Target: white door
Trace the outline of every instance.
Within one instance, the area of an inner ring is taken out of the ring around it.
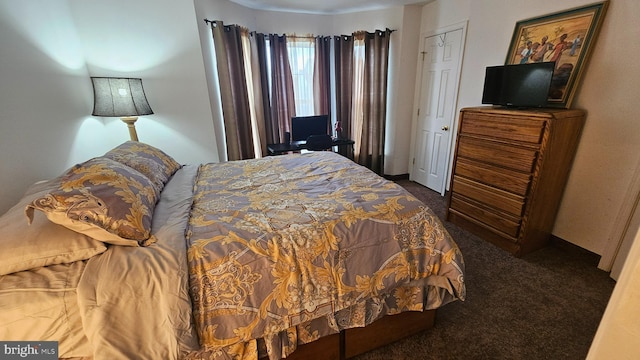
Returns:
[[[413,164],[411,176],[413,180],[427,187],[444,195],[445,191],[452,136],[454,132],[453,126],[456,113],[455,108],[457,96],[463,44],[463,29],[457,29],[423,38],[420,93],[417,114],[417,122]]]

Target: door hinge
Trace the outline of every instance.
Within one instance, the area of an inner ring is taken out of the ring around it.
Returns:
[[[418,108],[417,111],[417,116],[421,115],[420,114],[420,108]]]
[[[415,165],[415,156],[412,161],[412,165]]]

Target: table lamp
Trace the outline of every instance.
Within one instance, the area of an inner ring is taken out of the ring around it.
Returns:
[[[145,94],[141,78],[91,77],[94,91],[94,108],[92,114],[93,116],[112,117],[120,117],[122,121],[126,123],[128,127],[131,140],[138,141],[135,125],[138,116],[153,114]]]

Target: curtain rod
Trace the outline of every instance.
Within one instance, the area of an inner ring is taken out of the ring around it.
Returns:
[[[207,25],[214,23],[215,21],[205,18],[204,21]],[[338,36],[346,36],[344,35],[316,35],[319,36],[325,37]],[[386,28],[390,33],[397,31],[396,29],[392,29]],[[374,30],[377,31],[382,31],[380,30]]]

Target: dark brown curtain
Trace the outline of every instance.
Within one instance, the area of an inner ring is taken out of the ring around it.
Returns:
[[[247,30],[235,25],[225,26],[222,21],[212,21],[211,25],[214,41],[220,86],[223,113],[225,128],[225,135],[228,160],[236,160],[254,158],[254,145],[252,137],[249,97],[244,67],[241,33]]]
[[[281,36],[270,34],[269,37],[270,42],[272,73],[272,83],[271,116],[272,128],[278,131],[273,133],[270,139],[275,143],[280,143],[284,141],[284,132],[291,132],[291,117],[295,116],[295,103],[293,81],[288,59],[286,44],[286,35]]]
[[[363,122],[359,153],[356,159],[358,163],[367,167],[380,175],[384,173],[384,154],[386,111],[388,70],[389,44],[391,31],[387,29],[386,31],[377,31],[373,33],[365,33],[365,55],[363,83]]]
[[[338,137],[352,139],[352,135],[351,126],[352,122],[351,118],[353,101],[352,84],[353,86],[353,49],[354,41],[353,36],[342,36],[334,36],[335,85],[336,99],[336,130]],[[342,147],[339,152],[343,155],[351,157],[353,156],[352,150],[346,147]]]
[[[225,26],[221,21],[212,21],[211,25],[213,34],[220,84],[228,161],[258,157],[266,154],[266,144],[284,142],[285,132],[291,132],[291,118],[296,116],[293,81],[288,57],[286,36],[268,35],[253,33],[249,36],[248,30],[236,25]],[[340,150],[343,155],[353,157],[355,161],[383,175],[389,46],[391,30],[372,33],[358,32],[348,36],[343,35],[334,37],[335,88],[336,96],[335,132],[337,136],[354,140],[356,145],[353,149],[345,147]],[[316,114],[331,114],[330,37],[315,37],[314,81],[314,110]],[[271,79],[267,78],[266,43],[268,38],[270,49]],[[359,49],[364,49],[364,56],[358,55],[358,63],[354,63],[354,47],[356,36]],[[247,74],[251,74],[252,79],[246,79]]]
[[[255,147],[257,152],[256,157],[259,153],[263,156],[267,156],[267,149],[266,144],[272,143],[271,138],[273,131],[271,119],[270,104],[268,77],[266,55],[266,42],[265,35],[260,33],[252,32],[250,38],[253,82],[254,109],[255,111],[255,123],[254,127],[257,132],[257,136],[260,145]]]
[[[315,38],[314,47],[314,52],[315,56],[314,63],[313,87],[314,101],[314,113],[317,115],[321,115],[330,114],[330,97],[331,93],[330,82],[330,56],[331,38],[319,36]]]

